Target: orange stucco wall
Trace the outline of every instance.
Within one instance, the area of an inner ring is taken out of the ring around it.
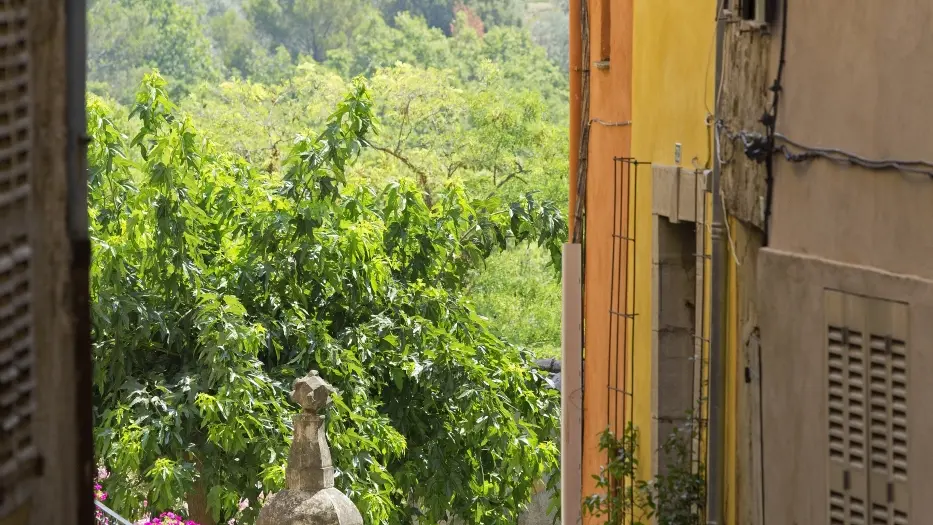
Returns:
[[[631,128],[623,125],[608,126],[604,123],[618,123],[632,120],[632,38],[633,0],[614,0],[611,4],[610,66],[608,70],[597,69],[592,63],[584,66],[590,68],[590,119],[599,119],[591,125],[589,147],[586,203],[585,296],[584,314],[585,324],[585,347],[583,439],[583,496],[596,493],[593,477],[605,463],[605,459],[598,449],[598,436],[608,425],[609,399],[607,387],[607,371],[610,343],[609,319],[614,197],[614,158],[631,156]],[[601,3],[608,0],[589,0],[591,62],[599,59],[603,10]],[[625,214],[625,198],[618,211]],[[619,378],[616,383],[620,386],[625,383]],[[617,252],[616,257],[625,256]]]

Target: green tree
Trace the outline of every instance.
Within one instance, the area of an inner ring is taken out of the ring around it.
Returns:
[[[552,0],[551,4],[544,4],[544,7],[531,14],[531,19],[528,25],[534,42],[543,48],[553,63],[559,67],[562,72],[569,72],[569,8],[567,0]]]
[[[496,26],[521,26],[526,8],[526,0],[465,0],[464,4],[473,10],[483,21],[487,27]]]
[[[134,91],[145,71],[156,68],[173,83],[173,95],[179,95],[198,82],[218,78],[218,68],[214,62],[210,41],[195,9],[176,0],[95,0],[88,11],[88,79],[95,85],[105,87],[106,93],[125,102],[131,101]]]
[[[493,64],[487,62],[480,69],[478,80],[464,88],[447,71],[401,64],[379,70],[371,79],[374,95],[374,111],[382,122],[382,133],[372,140],[372,147],[350,171],[351,177],[379,184],[398,177],[413,177],[430,198],[452,180],[462,181],[472,195],[487,197],[494,194],[504,199],[515,199],[530,191],[537,191],[550,201],[565,202],[567,143],[558,124],[551,122],[548,107],[536,92],[516,89]],[[310,61],[299,66],[298,75],[281,85],[236,82],[199,90],[184,104],[215,140],[260,164],[277,162],[283,145],[302,129],[322,125],[328,108],[345,88],[342,79]]]
[[[468,89],[456,88],[442,71],[402,65],[381,70],[372,79],[375,91],[380,94],[376,101],[376,108],[386,130],[374,143],[374,149],[384,154],[408,175],[416,178],[429,195],[453,178],[461,180],[474,195],[516,198],[528,191],[544,191],[548,199],[560,202],[565,194],[562,184],[566,167],[566,147],[560,130],[546,119],[546,108],[538,95],[528,91],[510,91],[508,83],[495,66],[487,62],[480,75],[482,80]],[[371,174],[385,168],[385,158],[370,156],[364,159]]]
[[[430,27],[449,32],[454,15],[453,6],[454,0],[381,0],[380,7],[385,20],[395,20],[398,15],[406,12],[417,17],[422,17]]]
[[[284,46],[293,56],[304,55],[311,56],[320,63],[326,60],[328,51],[346,44],[358,28],[362,26],[374,16],[378,16],[372,7],[370,0],[245,0],[244,10],[248,19],[272,49],[280,45]]]
[[[525,9],[525,0],[379,0],[381,10],[386,20],[394,20],[399,13],[407,12],[415,16],[423,17],[430,26],[450,34],[451,26],[455,19],[455,8],[459,2],[464,5],[479,16],[487,27],[503,25],[521,26]]]
[[[537,481],[556,467],[557,404],[543,377],[531,368],[527,353],[502,342],[462,296],[470,272],[510,243],[534,242],[546,248],[555,262],[567,230],[555,207],[528,197],[507,206],[497,199],[474,199],[452,184],[428,207],[416,185],[403,181],[379,188],[350,182],[346,175],[354,159],[368,148],[374,129],[372,102],[364,85],[356,82],[318,134],[298,138],[277,169],[258,168],[202,138],[191,119],[174,107],[159,76],[150,76],[139,90],[134,109],[140,128],[128,139],[104,103],[93,97],[89,105],[91,226],[95,249],[92,282],[95,351],[96,441],[98,456],[114,471],[108,487],[118,511],[133,512],[145,497],[154,511],[187,502],[191,517],[204,524],[255,517],[259,495],[281,488],[292,407],[285,402],[289,382],[315,367],[338,391],[329,423],[338,485],[352,497],[370,523],[408,523],[417,512],[428,522],[455,517],[473,523],[513,523]],[[239,498],[249,498],[250,506],[240,513]]]
[[[271,51],[260,43],[251,23],[236,10],[231,8],[222,14],[210,18],[210,31],[216,50],[228,76],[236,78],[248,78],[268,82],[282,82],[295,72],[291,54],[282,44]]]
[[[331,51],[328,56],[328,65],[349,78],[359,75],[371,76],[379,69],[401,63],[427,68],[447,69],[453,65],[453,55],[451,51],[450,41],[440,29],[430,27],[424,18],[401,12],[394,17],[394,25],[387,25],[380,17],[376,17],[366,29],[357,33],[347,46]]]
[[[551,118],[565,126],[568,109],[569,80],[566,74],[559,69],[549,60],[545,50],[534,42],[528,30],[509,27],[496,27],[487,32],[480,45],[474,48],[468,45],[456,46],[459,55],[456,59],[467,61],[475,66],[470,78],[480,78],[483,72],[481,68],[484,61],[495,64],[500,71],[506,87],[513,90],[536,91],[548,105]]]
[[[533,245],[519,245],[488,258],[484,267],[476,271],[470,282],[469,291],[478,313],[488,318],[495,334],[510,342],[528,348],[539,358],[560,358],[561,340],[561,286],[553,268],[548,267],[550,257],[546,250]]]

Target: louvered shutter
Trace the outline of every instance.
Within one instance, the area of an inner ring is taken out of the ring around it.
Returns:
[[[908,429],[907,342],[908,309],[906,304],[832,291],[827,291],[826,298],[828,331],[827,350],[830,479],[829,512],[831,525],[908,525],[908,471],[907,467]]]
[[[34,351],[32,337],[30,210],[31,200],[30,169],[31,128],[28,29],[28,0],[0,0],[0,517],[6,516],[19,509],[26,502],[36,474],[35,463],[36,454],[32,425],[35,403]]]

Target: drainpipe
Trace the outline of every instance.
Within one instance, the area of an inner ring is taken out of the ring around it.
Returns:
[[[582,31],[581,20],[581,0],[570,0],[569,5],[569,129],[569,195],[568,222],[569,240],[573,242],[575,227],[575,213],[577,200],[578,184],[579,154],[582,120],[582,102],[581,95],[582,75],[587,74],[583,72],[581,35]]]
[[[708,456],[707,461],[707,525],[724,525],[724,496],[725,394],[725,328],[726,246],[723,231],[726,218],[720,195],[722,167],[719,162],[719,150],[714,155],[712,182],[712,205],[713,209],[711,231],[712,256],[711,275],[709,366]],[[715,99],[717,103],[714,107],[715,114],[713,134],[717,132],[715,124],[719,116],[718,104],[721,82],[723,41],[725,25],[717,4],[716,22]]]

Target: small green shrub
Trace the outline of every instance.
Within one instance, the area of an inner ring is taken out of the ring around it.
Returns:
[[[691,415],[685,424],[675,429],[665,440],[658,451],[667,458],[667,470],[648,481],[637,479],[639,433],[630,423],[620,437],[607,428],[600,436],[599,449],[607,454],[608,462],[595,477],[598,493],[587,497],[584,501],[584,514],[604,519],[608,525],[621,525],[627,523],[634,525],[644,525],[653,519],[659,525],[699,525],[705,510],[705,468],[702,462],[694,462],[692,446],[698,431],[698,421]]]

